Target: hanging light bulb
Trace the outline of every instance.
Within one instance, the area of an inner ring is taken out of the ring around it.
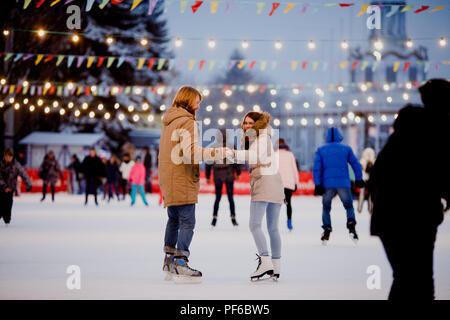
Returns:
[[[374,43],[374,48],[379,51],[383,49],[383,42],[379,39],[377,38]]]
[[[219,108],[222,110],[226,110],[228,108],[228,104],[224,102],[222,102],[221,104],[220,102]]]
[[[45,36],[46,34],[46,33],[43,29],[39,29],[37,32],[37,35],[41,38]]]
[[[88,105],[85,101],[82,105],[82,109],[85,110],[88,108]]]
[[[184,42],[180,39],[182,38],[177,37],[175,41],[175,46],[177,47],[181,47],[183,43]]]
[[[315,118],[314,122],[316,126],[319,126],[321,124],[321,120],[319,118]]]
[[[9,30],[3,30],[3,35],[5,36],[9,36],[10,32]]]
[[[139,121],[139,115],[135,114],[133,117],[133,121],[135,122]]]
[[[119,103],[115,103],[114,105],[114,109],[116,109],[116,110],[120,108],[120,104]]]
[[[3,85],[7,84],[6,83],[6,79],[4,78],[3,78],[0,80],[0,84]]]
[[[222,126],[225,124],[225,119],[221,118],[219,120],[218,118],[218,123],[221,127]]]
[[[46,107],[45,107],[44,111],[47,115],[50,111],[50,108],[48,106]]]
[[[43,104],[43,100],[42,99],[38,99],[37,104],[38,106],[42,106]]]
[[[225,95],[228,97],[231,96],[233,92],[231,91],[233,90],[228,89],[225,91]]]
[[[214,39],[210,39],[208,43],[209,48],[215,48],[216,44],[216,43]]]
[[[210,92],[209,90],[205,88],[204,90],[203,88],[202,95],[206,97],[207,96],[209,96]]]
[[[256,91],[256,87],[253,85],[251,84],[247,86],[247,91],[250,93],[252,93]]]
[[[233,127],[234,126],[238,126],[239,124],[239,120],[235,118],[232,120]]]
[[[412,40],[412,39],[409,38],[406,42],[406,45],[408,48],[412,48],[414,44]]]
[[[288,102],[285,103],[285,107],[287,110],[291,110],[292,108],[292,103]]]
[[[101,110],[99,111],[103,110],[104,106],[103,104],[99,104],[97,108],[99,109],[97,110]]]
[[[347,125],[347,118],[345,117],[341,117],[341,123],[345,125],[346,123]]]
[[[277,94],[277,90],[275,89],[271,89],[270,92],[271,95],[276,95]]]
[[[68,107],[70,109],[72,109],[74,107],[74,103],[73,102],[69,102]]]
[[[237,107],[236,108],[239,113],[242,113],[244,110],[244,106],[242,105],[237,105]]]
[[[330,117],[330,119],[329,117],[327,121],[329,125],[333,125],[334,123],[334,119]]]
[[[203,122],[205,125],[209,125],[211,122],[210,118],[205,118],[203,121]]]
[[[74,84],[72,82],[68,82],[67,84],[67,88],[70,90],[72,90],[74,88]]]
[[[108,36],[105,41],[107,41],[105,42],[109,45],[112,45],[114,42],[114,38],[112,36]]]
[[[150,123],[151,122],[154,120],[154,116],[151,114],[150,114],[147,119]]]
[[[392,103],[392,99],[393,100],[391,96],[388,96],[386,99],[388,103]]]
[[[341,100],[337,100],[336,103],[337,107],[342,107],[342,101]]]
[[[294,120],[290,118],[288,119],[287,120],[287,125],[289,126],[293,126],[294,122]]]
[[[241,45],[243,49],[247,49],[249,46],[249,44],[247,40],[243,40]]]
[[[258,112],[262,111],[261,110],[260,106],[256,104],[253,106],[253,111]]]
[[[274,45],[277,50],[280,50],[282,48],[282,44],[280,40],[277,40]]]
[[[208,105],[206,108],[207,113],[208,112],[211,112],[213,110],[213,106],[212,105]]]
[[[357,99],[354,99],[352,102],[353,106],[355,106],[355,107],[359,105],[359,103]]]
[[[145,36],[144,38],[141,38],[140,43],[140,45],[144,47],[148,45],[149,42],[147,38],[146,40]]]
[[[79,42],[80,38],[77,34],[73,34],[71,38],[71,40],[73,43],[77,43]]]
[[[53,108],[57,108],[59,105],[58,101],[54,101],[52,105],[53,105]]]
[[[81,113],[79,110],[75,110],[74,114],[76,116],[74,117],[79,117]]]
[[[108,112],[104,114],[104,118],[107,120],[109,120],[111,115],[110,116],[110,112],[109,114]]]
[[[341,43],[341,48],[345,50],[348,49],[349,45],[347,41],[345,40],[344,39]]]
[[[29,86],[29,82],[26,80],[22,82],[24,83],[22,84],[24,87],[28,87]]]
[[[308,47],[311,51],[312,50],[316,48],[316,45],[314,41],[312,40],[311,39],[308,43]]]
[[[61,108],[59,112],[60,114],[62,117],[65,113],[65,109],[62,108],[62,110]]]
[[[275,118],[273,122],[275,126],[279,126],[280,124],[280,120],[276,118],[276,120]]]
[[[304,102],[303,106],[306,110],[307,109],[310,107],[310,104],[307,102]]]
[[[308,122],[306,118],[302,118],[300,122],[302,126],[306,126]]]
[[[46,90],[47,89],[50,89],[51,85],[51,83],[50,82],[46,82],[44,86]]]
[[[30,105],[29,110],[31,112],[35,111],[35,106],[34,105]]]
[[[147,111],[149,108],[149,104],[147,103],[143,103],[142,105],[142,109],[143,111]]]
[[[131,112],[135,111],[133,110],[135,109],[133,105],[129,105],[128,107],[128,111]]]
[[[273,109],[275,109],[277,107],[277,103],[275,102],[271,102],[270,104]]]
[[[95,117],[95,114],[92,110],[89,114],[89,116],[91,119]]]
[[[442,47],[445,47],[447,44],[447,42],[445,38],[443,37],[441,37],[439,41],[439,45]]]

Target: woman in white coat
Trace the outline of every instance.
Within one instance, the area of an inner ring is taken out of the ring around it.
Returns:
[[[299,175],[297,167],[296,160],[294,154],[290,150],[284,139],[278,139],[277,144],[279,148],[275,151],[275,155],[279,160],[279,170],[283,183],[285,197],[286,201],[287,211],[287,226],[290,232],[293,228],[292,223],[292,212],[291,199],[292,195],[297,189],[299,185]]]
[[[247,161],[251,169],[250,178],[251,194],[250,217],[249,225],[259,254],[258,259],[259,263],[256,271],[250,275],[252,281],[260,279],[266,275],[278,279],[280,272],[281,244],[281,239],[279,231],[279,221],[280,209],[285,199],[281,177],[278,168],[278,164],[272,144],[271,137],[273,130],[270,126],[270,114],[266,112],[255,112],[253,111],[246,114],[242,121],[241,127],[243,131],[243,136],[241,140],[241,150],[235,150],[235,159],[239,162]],[[265,236],[262,230],[262,221],[264,216],[266,216],[267,225],[270,241],[271,256],[270,258]]]

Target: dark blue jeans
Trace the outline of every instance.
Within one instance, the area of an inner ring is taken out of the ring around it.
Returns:
[[[342,202],[346,210],[347,216],[347,229],[350,223],[356,225],[356,223],[353,205],[353,200],[350,188],[326,188],[322,198],[323,210],[322,219],[323,223],[322,228],[324,229],[328,229],[332,230],[330,213],[332,200],[337,193]]]
[[[195,204],[185,204],[187,205],[170,206],[167,208],[168,212],[168,220],[165,233],[165,245],[164,249],[166,253],[170,253],[179,256],[189,257],[189,246],[192,240],[195,226]]]

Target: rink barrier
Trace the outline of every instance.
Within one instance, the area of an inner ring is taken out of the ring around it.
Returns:
[[[314,185],[312,172],[299,172],[299,177],[300,185],[297,191],[292,195],[313,195],[314,191]],[[234,187],[234,194],[239,195],[250,195],[250,179],[248,171],[245,171],[240,174],[239,180],[235,180]],[[30,177],[32,184],[32,192],[40,193],[42,192],[43,180],[38,177],[38,169],[27,169],[26,171]],[[200,193],[205,194],[215,194],[215,188],[213,180],[213,174],[211,174],[211,184],[207,184],[205,171],[200,171]],[[68,192],[69,188],[69,178],[70,174],[69,170],[63,170],[64,182],[61,184],[60,178],[55,186],[55,192]],[[157,175],[151,179],[152,193],[159,193],[160,189]],[[19,181],[21,193],[26,191],[25,185]],[[224,185],[222,189],[222,194],[226,194],[226,189]]]

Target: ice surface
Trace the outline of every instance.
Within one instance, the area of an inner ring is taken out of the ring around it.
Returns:
[[[357,246],[352,242],[345,227],[345,211],[338,199],[334,199],[332,213],[333,231],[327,246],[321,245],[321,199],[305,196],[293,197],[293,232],[286,229],[286,207],[282,208],[280,227],[282,239],[282,253],[281,276],[278,283],[270,281],[251,283],[248,276],[256,269],[256,248],[248,227],[250,198],[246,196],[235,196],[239,227],[235,228],[231,224],[227,199],[222,198],[217,227],[212,231],[210,225],[214,195],[200,195],[196,213],[196,228],[191,247],[190,266],[202,271],[204,276],[202,284],[177,284],[162,280],[163,242],[167,211],[157,205],[158,196],[153,194],[149,197],[150,207],[146,208],[138,197],[135,207],[130,208],[129,199],[121,203],[100,201],[99,207],[95,207],[92,198],[86,208],[83,197],[57,193],[55,202],[39,203],[40,194],[26,194],[15,199],[11,225],[7,228],[0,221],[0,299],[239,299],[383,299],[387,297],[392,279],[391,272],[379,239],[369,235],[369,216],[365,208],[362,214],[355,213],[360,240]],[[439,229],[435,253],[435,282],[437,299],[450,299],[450,228],[448,215]],[[66,286],[69,265],[78,265],[81,269],[81,290],[69,290]],[[381,290],[368,290],[366,283],[368,278],[367,269],[370,265],[377,265],[381,270]]]

